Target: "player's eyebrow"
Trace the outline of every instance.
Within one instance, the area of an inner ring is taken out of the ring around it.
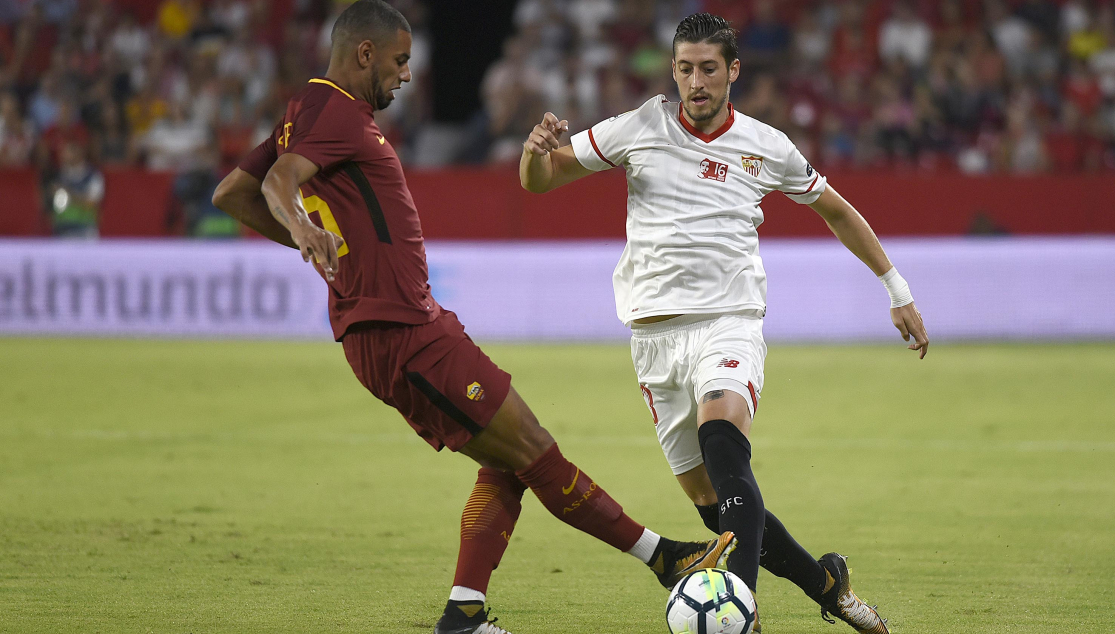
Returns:
[[[718,60],[710,58],[702,60],[696,62],[685,59],[680,59],[675,62],[678,64],[685,64],[693,66],[701,66],[709,64],[716,64]]]

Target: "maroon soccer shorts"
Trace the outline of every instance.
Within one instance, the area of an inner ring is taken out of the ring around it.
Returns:
[[[433,322],[421,325],[408,325],[371,322],[354,325],[344,337],[342,343],[348,361],[360,382],[379,399],[398,410],[417,433],[438,451],[445,447],[457,451],[487,426],[509,393],[511,376],[493,363],[468,336],[454,313],[444,310]]]

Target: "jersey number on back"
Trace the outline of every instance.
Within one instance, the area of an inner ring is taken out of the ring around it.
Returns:
[[[308,215],[316,212],[319,214],[323,228],[338,236],[343,238],[335,218],[330,209],[329,205],[322,199],[315,194],[307,198],[303,196],[303,203]],[[349,253],[349,247],[347,241],[336,251],[339,258]]]

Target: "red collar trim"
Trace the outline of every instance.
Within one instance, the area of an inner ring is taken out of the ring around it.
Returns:
[[[692,135],[706,143],[711,142],[728,131],[734,123],[734,109],[731,103],[728,103],[729,111],[729,116],[725,122],[721,127],[709,134],[702,132],[692,125],[684,116],[681,103],[679,101],[678,118],[684,129]]]

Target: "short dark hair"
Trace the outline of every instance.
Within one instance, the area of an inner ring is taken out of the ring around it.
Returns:
[[[722,55],[729,66],[738,58],[737,32],[725,18],[708,13],[698,13],[686,17],[678,26],[674,36],[672,45],[675,56],[678,42],[695,43],[707,42],[720,45]]]
[[[399,29],[411,33],[411,27],[403,15],[396,9],[382,0],[357,0],[342,12],[337,19],[331,31],[331,42],[333,47],[353,41],[371,40],[377,43],[383,41],[383,37],[393,37]]]

